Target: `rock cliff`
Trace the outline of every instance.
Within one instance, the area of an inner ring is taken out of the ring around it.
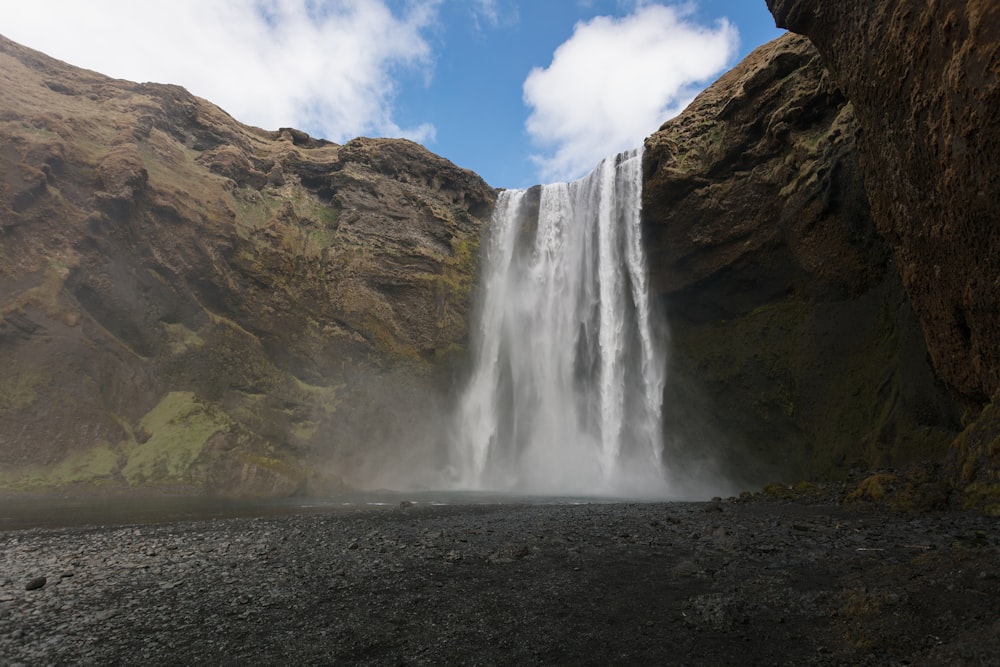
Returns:
[[[439,412],[451,369],[464,346],[481,229],[496,195],[480,178],[405,140],[356,139],[340,147],[289,128],[272,132],[242,125],[216,107],[176,86],[131,83],[80,70],[0,38],[0,396],[0,488],[27,490],[57,487],[156,488],[243,495],[282,495],[316,485],[370,481],[373,468],[390,474],[438,456],[434,415]]]
[[[925,329],[932,358],[942,378],[969,404],[979,407],[1000,389],[1000,233],[996,224],[1000,214],[1000,181],[997,177],[1000,134],[1000,5],[990,0],[956,0],[916,4],[902,0],[871,2],[801,2],[790,0],[768,0],[779,26],[807,35],[818,48],[838,84],[852,102],[863,134],[859,140],[859,153],[875,221],[891,247],[908,294]]]
[[[928,364],[924,338],[899,279],[895,257],[874,224],[859,163],[858,125],[854,109],[808,39],[790,34],[761,47],[695,99],[685,111],[647,139],[645,156],[644,225],[650,252],[651,279],[668,312],[672,332],[670,364],[665,402],[665,429],[676,459],[693,458],[698,465],[716,465],[746,481],[838,476],[853,468],[899,465],[924,458],[940,459],[957,428],[958,410]]]
[[[348,484],[387,484],[404,472],[412,482],[441,463],[440,416],[463,358],[481,234],[496,194],[481,179],[408,141],[361,138],[339,146],[288,128],[272,132],[246,126],[176,86],[118,81],[59,62],[0,38],[0,397],[0,491],[154,489],[247,496],[330,490]],[[670,365],[664,397],[667,460],[727,473],[741,483],[842,476],[850,470],[946,461],[973,503],[1000,500],[1000,202],[1000,83],[1000,8],[989,0],[826,2],[767,0],[779,24],[796,31],[758,49],[647,140],[644,157],[644,228],[653,287],[670,319]]]
[[[944,0],[916,3],[905,0],[831,1],[767,0],[778,25],[807,36],[815,44],[836,83],[853,105],[857,120],[859,161],[876,226],[887,242],[926,339],[935,371],[964,405],[969,428],[956,442],[954,459],[962,481],[976,494],[986,487],[1000,500],[1000,419],[995,408],[1000,397],[1000,107],[1000,5],[994,0]]]

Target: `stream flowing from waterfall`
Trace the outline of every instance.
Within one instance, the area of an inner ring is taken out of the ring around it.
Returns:
[[[473,369],[456,411],[452,444],[452,473],[461,488],[555,494],[611,495],[640,497],[669,495],[662,453],[661,408],[665,369],[662,323],[650,303],[640,229],[642,175],[640,150],[608,158],[581,180],[500,192],[484,252],[478,320],[473,330]]]

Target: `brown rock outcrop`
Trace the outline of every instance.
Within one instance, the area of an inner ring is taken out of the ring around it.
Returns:
[[[778,25],[808,36],[822,55],[828,68],[854,106],[860,133],[858,141],[859,158],[876,225],[889,244],[925,336],[935,369],[967,407],[967,418],[981,420],[955,443],[963,481],[993,484],[993,494],[1000,499],[997,435],[1000,431],[995,408],[1000,398],[1000,147],[1000,4],[993,0],[940,0],[917,3],[906,0],[836,1],[767,0]],[[980,411],[992,399],[994,408]]]
[[[921,3],[904,0],[813,2],[767,0],[779,26],[807,35],[822,55],[837,83],[853,104],[862,134],[857,145],[875,222],[892,249],[906,289],[925,332],[933,362],[943,380],[972,407],[979,408],[1000,389],[1000,115],[1000,4],[992,0],[949,0]]]
[[[842,474],[850,468],[900,464],[923,457],[940,458],[956,426],[955,409],[927,363],[923,337],[901,287],[890,251],[872,221],[858,164],[856,123],[853,109],[806,38],[790,34],[761,47],[695,99],[687,109],[646,140],[644,218],[652,282],[670,315],[672,349],[665,402],[665,428],[677,458],[714,459],[749,482]]]
[[[433,416],[439,409],[452,361],[464,346],[481,229],[495,194],[480,178],[405,140],[355,139],[342,147],[287,128],[272,133],[240,124],[216,107],[175,86],[131,83],[80,70],[0,38],[0,439],[0,488],[87,484],[123,488],[157,486],[226,493],[283,494],[299,489],[320,468],[349,481],[370,481],[374,471],[412,470],[415,459],[433,463],[437,442]]]

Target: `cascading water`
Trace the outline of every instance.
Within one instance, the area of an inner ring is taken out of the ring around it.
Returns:
[[[474,331],[474,368],[457,410],[452,452],[454,472],[460,487],[551,494],[665,495],[668,491],[662,461],[661,406],[665,364],[650,303],[640,235],[641,153],[634,150],[603,161],[591,174],[575,182],[500,193],[484,258],[479,322]]]

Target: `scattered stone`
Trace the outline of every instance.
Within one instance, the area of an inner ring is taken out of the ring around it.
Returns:
[[[509,563],[529,556],[532,552],[529,546],[521,544],[507,544],[502,547],[488,556],[487,560],[496,563]]]
[[[13,534],[0,532],[0,563],[13,583],[27,581],[41,568],[75,559],[74,573],[57,595],[28,595],[6,587],[0,609],[0,664],[110,664],[140,660],[148,664],[294,663],[439,664],[473,663],[500,645],[511,662],[542,665],[558,655],[563,662],[579,664],[661,664],[677,656],[699,655],[710,633],[713,664],[771,664],[778,649],[785,664],[963,664],[954,657],[958,646],[973,647],[972,664],[1000,664],[995,602],[1000,596],[994,519],[966,513],[926,516],[921,520],[802,506],[783,501],[730,504],[723,513],[704,513],[702,504],[599,505],[590,507],[510,505],[433,508],[417,504],[404,514],[387,508],[343,514],[166,524],[143,528],[144,539],[164,554],[168,543],[179,546],[158,568],[125,569],[140,549],[121,528],[32,531],[32,551],[14,542]],[[439,538],[436,549],[423,546],[432,534]],[[820,645],[828,658],[815,662]]]
[[[25,591],[31,591],[39,589],[45,586],[47,582],[47,578],[43,576],[39,576],[32,579],[25,585]]]

